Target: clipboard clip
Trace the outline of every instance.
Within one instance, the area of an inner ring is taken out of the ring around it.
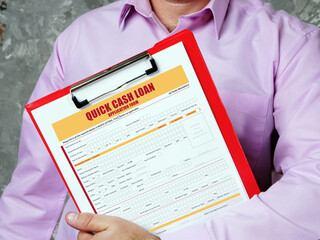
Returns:
[[[109,94],[138,79],[142,77],[153,73],[157,71],[158,69],[157,65],[155,61],[151,55],[146,51],[145,51],[114,66],[96,74],[70,87],[70,92],[72,99],[72,100],[77,108],[81,108],[93,101],[105,95]],[[89,100],[87,99],[80,101],[77,98],[74,94],[75,91],[96,81],[107,76],[108,75],[119,70],[145,58],[149,59],[151,66],[151,68],[147,69],[144,73],[130,80],[129,80],[117,87],[100,95]]]

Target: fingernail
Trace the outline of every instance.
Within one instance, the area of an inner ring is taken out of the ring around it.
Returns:
[[[67,217],[69,222],[72,223],[74,223],[76,220],[78,216],[78,213],[68,213]]]

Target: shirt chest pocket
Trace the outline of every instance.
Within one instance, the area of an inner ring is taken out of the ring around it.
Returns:
[[[252,169],[259,157],[261,150],[265,132],[268,109],[269,103],[269,99],[264,96],[242,93],[230,91],[219,91],[219,94],[224,105],[226,109],[231,122],[241,145],[249,163]]]

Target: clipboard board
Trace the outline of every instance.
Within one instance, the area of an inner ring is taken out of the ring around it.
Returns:
[[[153,47],[129,59],[27,105],[26,109],[46,146],[79,211],[120,216],[136,223],[157,234],[201,222],[224,211],[229,207],[246,200],[259,193],[259,189],[227,115],[192,32],[185,30],[158,43]]]

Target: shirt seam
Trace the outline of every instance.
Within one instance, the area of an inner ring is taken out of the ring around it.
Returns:
[[[308,29],[310,30],[306,32],[295,37],[290,45],[280,53],[285,55],[283,59],[279,65],[278,64],[278,69],[282,69],[281,68],[283,65],[283,69],[279,72],[276,73],[276,77],[278,81],[282,78],[284,73],[285,73],[287,68],[288,68],[289,64],[295,57],[300,50],[302,50],[303,46],[299,47],[299,42],[300,44],[303,40],[307,39],[308,36],[316,32],[316,29]]]
[[[290,54],[298,44],[300,39],[302,40],[303,39],[309,35],[316,31],[317,28],[313,28],[313,26],[306,23],[306,27],[304,28],[303,24],[299,19],[295,19],[295,17],[289,16],[288,15],[288,20],[295,28],[296,33],[297,31],[297,36],[293,38],[293,39],[290,43],[284,50],[280,52],[280,55],[284,55],[283,61],[277,65],[277,70],[275,76],[281,77],[278,75],[278,69],[287,63],[288,64],[291,60],[286,59],[290,58]],[[256,11],[250,10],[246,8],[240,4],[238,4],[239,7],[248,14],[251,15],[255,15],[262,9],[263,9],[269,13],[271,17],[270,19],[273,23],[277,24],[279,22],[275,21],[284,15],[280,15],[278,16],[272,13],[271,9],[265,6],[269,3],[264,3],[259,7],[255,7],[254,10]],[[285,67],[281,73],[280,75],[285,71],[286,67]],[[295,58],[293,56],[291,59]],[[297,52],[299,51],[298,49]]]
[[[203,228],[204,228],[207,234],[210,238],[211,240],[215,240],[214,239],[211,235],[206,226],[203,224]]]
[[[264,143],[263,139],[264,140],[267,133],[267,126],[266,121],[267,123],[268,114],[271,108],[271,100],[269,99],[268,103],[267,114],[264,119],[266,120],[264,126],[264,128],[262,136],[262,140],[260,144],[260,149],[258,154],[258,158],[255,160],[254,165],[253,167],[252,165],[252,170],[253,172],[256,167],[258,161],[261,160],[261,156],[263,147],[263,141]]]
[[[47,234],[47,236],[50,237],[45,239],[51,239],[52,236],[54,232],[54,230],[57,224],[59,219],[62,212],[62,208],[66,198],[67,191],[65,190],[64,190],[60,197],[58,201],[59,201],[58,208],[55,209],[57,209],[56,214],[53,218],[52,221],[52,226],[54,227],[49,228]]]
[[[297,35],[290,42],[287,47],[283,49],[280,53],[280,57],[283,53],[284,57],[280,64],[279,62],[277,68],[277,72],[280,68],[286,64],[287,64],[292,60],[287,60],[288,58],[290,59],[290,54],[295,48],[301,40],[305,38],[306,36],[315,31],[315,28],[305,23],[305,27],[303,26],[304,24],[298,18],[288,15],[287,18],[289,23],[293,26],[294,26],[294,31],[295,29]],[[273,23],[278,24],[277,20],[284,16],[279,14],[280,15],[273,14],[273,13],[271,9],[266,7],[261,7],[263,8],[269,13],[271,17],[270,19]],[[278,71],[276,75],[279,78],[282,73],[278,76]],[[282,72],[284,72],[286,68],[285,66]],[[264,3],[263,6],[267,6],[265,5],[269,3]],[[293,56],[291,59],[295,58]],[[297,52],[299,51],[297,48]]]

